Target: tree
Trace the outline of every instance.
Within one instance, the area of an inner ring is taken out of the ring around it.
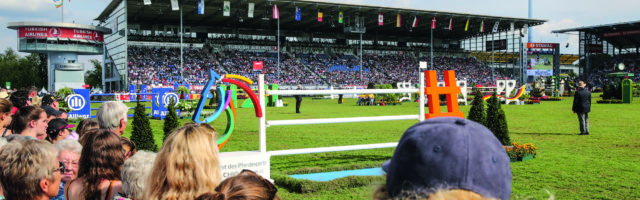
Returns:
[[[510,145],[510,140],[509,133],[507,125],[506,116],[504,112],[501,107],[501,102],[496,95],[497,91],[494,89],[493,95],[487,102],[488,106],[487,111],[486,126],[496,137],[503,145]]]
[[[472,107],[470,109],[469,116],[468,114],[468,119],[476,122],[485,126],[487,126],[486,121],[485,104],[483,98],[482,92],[478,89],[475,89],[475,94],[472,102],[471,103]]]
[[[101,62],[95,59],[91,59],[90,61],[93,65],[95,70],[87,71],[88,76],[84,82],[94,88],[102,88],[102,67]]]
[[[25,88],[30,86],[34,86],[41,88],[46,85],[47,79],[46,56],[39,54],[33,53],[25,57],[22,57],[16,52],[10,48],[7,48],[4,53],[0,53],[0,73],[5,76],[0,76],[0,81],[6,88],[5,82],[11,82],[11,88]]]
[[[168,106],[168,114],[165,116],[164,121],[164,129],[163,127],[164,133],[164,137],[163,142],[170,135],[171,131],[179,127],[180,125],[176,111],[175,104],[175,100],[171,99]]]
[[[145,112],[145,105],[141,104],[138,96],[138,99],[134,114],[133,125],[133,131],[130,139],[136,146],[138,150],[142,150],[157,151],[157,147],[151,130],[150,123],[149,119]]]

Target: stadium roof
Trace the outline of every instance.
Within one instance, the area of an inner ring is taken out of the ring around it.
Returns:
[[[437,28],[434,32],[434,36],[446,39],[461,39],[480,35],[480,25],[484,20],[486,34],[490,34],[495,22],[499,21],[499,31],[505,31],[510,30],[510,23],[514,23],[515,28],[520,28],[527,24],[531,26],[540,25],[547,20],[497,16],[415,9],[411,8],[387,7],[359,4],[339,3],[311,0],[248,0],[230,1],[231,14],[227,17],[223,16],[223,10],[224,0],[206,0],[205,15],[198,14],[198,0],[180,0],[180,9],[182,9],[184,26],[204,26],[221,29],[228,28],[238,28],[275,30],[277,26],[277,20],[272,19],[272,5],[277,4],[280,12],[280,29],[284,31],[326,32],[343,33],[345,24],[350,21],[354,24],[354,17],[358,12],[364,19],[364,24],[366,28],[366,34],[376,34],[394,36],[428,37],[429,35],[432,18],[437,17]],[[165,24],[180,25],[180,12],[171,10],[170,0],[152,0],[152,5],[144,5],[143,0],[127,0],[128,22],[138,24]],[[123,0],[113,0],[96,19],[104,23],[109,16]],[[255,3],[254,12],[254,18],[248,18],[248,3]],[[295,7],[301,7],[301,21],[295,21]],[[402,27],[396,27],[396,14],[402,15]],[[378,13],[383,13],[384,25],[378,26]],[[343,25],[338,23],[339,11],[343,11],[344,19]],[[409,26],[414,21],[414,16],[418,16],[418,26],[414,28]],[[323,11],[323,23],[318,22],[318,11]],[[450,19],[453,19],[453,30],[446,30]],[[464,30],[468,19],[469,21],[468,31]],[[243,18],[243,22],[239,22],[239,18]]]
[[[552,33],[582,32],[593,34],[598,36],[609,43],[620,49],[631,48],[635,48],[640,46],[640,21],[631,21],[629,22],[624,22],[609,24],[592,26],[588,26],[566,29],[552,31]]]

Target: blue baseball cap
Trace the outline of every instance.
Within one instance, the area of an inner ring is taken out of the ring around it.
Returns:
[[[511,185],[512,175],[509,158],[498,139],[485,127],[475,122],[466,119],[450,117],[439,117],[420,122],[412,126],[403,134],[391,159],[383,164],[382,168],[387,174],[386,185],[390,196],[394,197],[404,190],[412,190],[427,195],[440,190],[460,189],[472,191],[488,198],[509,199],[511,192]]]

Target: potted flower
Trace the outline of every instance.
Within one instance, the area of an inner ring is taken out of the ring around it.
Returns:
[[[508,146],[504,147],[508,155],[511,159],[513,161],[523,161],[535,158],[536,156],[536,151],[538,148],[531,143],[521,144],[520,144],[516,142],[512,142],[513,146]]]

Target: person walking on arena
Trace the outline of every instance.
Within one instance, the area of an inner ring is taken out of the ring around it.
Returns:
[[[590,112],[591,102],[591,93],[586,89],[586,85],[584,81],[578,81],[578,87],[575,93],[574,98],[572,109],[574,113],[576,113],[578,117],[580,126],[580,135],[589,135],[589,126],[588,113]]]
[[[294,96],[296,100],[296,113],[301,113],[300,110],[300,108],[302,100],[302,96],[300,95],[294,95]],[[300,85],[299,84],[297,90],[302,90],[302,86]]]

